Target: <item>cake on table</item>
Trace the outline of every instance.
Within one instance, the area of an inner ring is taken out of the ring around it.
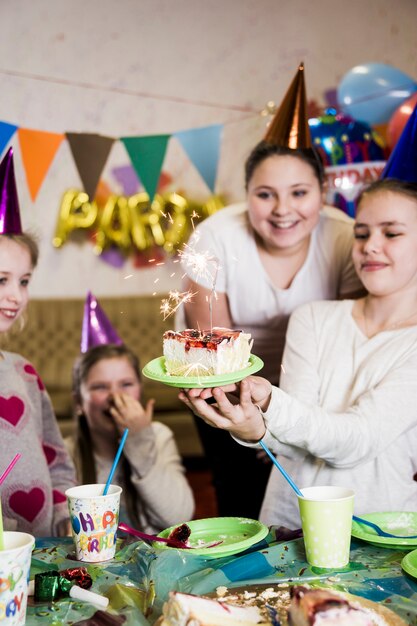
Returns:
[[[358,603],[352,602],[341,594],[323,589],[314,589],[302,586],[296,586],[291,589],[291,603],[288,612],[288,626],[387,626],[385,619],[373,610],[362,606]]]
[[[165,359],[165,367],[168,374],[174,376],[214,376],[231,373],[242,370],[249,366],[249,362],[252,344],[251,335],[239,330],[233,330],[214,326],[211,330],[201,330],[188,329],[178,332],[172,330],[164,332],[163,339],[163,355]]]
[[[363,598],[327,589],[310,587],[306,585],[294,585],[284,582],[271,587],[257,586],[245,588],[237,588],[217,587],[215,598],[203,597],[172,591],[164,605],[163,614],[157,621],[155,626],[336,626],[406,626],[405,622],[388,608]]]
[[[178,592],[170,592],[168,601],[164,604],[162,618],[158,622],[159,626],[252,626],[255,624],[266,624],[262,620],[261,614],[256,607],[241,607],[219,602],[211,599]]]

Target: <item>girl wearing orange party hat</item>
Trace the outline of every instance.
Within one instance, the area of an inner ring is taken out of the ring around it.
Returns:
[[[324,171],[320,158],[312,146],[307,116],[304,68],[301,64],[263,140],[253,150],[245,163],[247,201],[223,209],[200,224],[189,243],[191,251],[205,253],[212,258],[207,271],[202,273],[192,262],[193,254],[184,256],[183,267],[187,275],[185,288],[196,294],[191,303],[185,305],[186,321],[178,320],[177,326],[206,329],[215,326],[245,329],[254,339],[253,352],[265,362],[263,374],[271,383],[278,384],[289,316],[296,307],[308,301],[345,297],[358,291],[361,286],[352,264],[353,221],[338,209],[324,206]],[[220,515],[258,516],[270,467],[257,461],[255,451],[242,449],[223,433],[215,432],[198,419],[197,423],[208,458],[212,461]],[[213,289],[213,269],[216,265],[216,297],[212,307],[212,320],[207,302]]]
[[[34,367],[20,355],[0,350],[0,457],[4,463],[16,453],[21,453],[21,458],[0,488],[4,529],[28,532],[36,536],[52,536],[68,534],[70,528],[68,510],[64,491],[75,484],[75,472],[64,445],[49,397],[41,380]],[[28,287],[38,259],[38,247],[34,239],[22,231],[14,173],[12,148],[11,147],[0,165],[0,335],[5,335],[17,321],[21,320],[29,299]]]

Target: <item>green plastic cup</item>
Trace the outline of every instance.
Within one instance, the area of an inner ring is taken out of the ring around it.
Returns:
[[[316,486],[301,489],[303,496],[298,496],[299,505],[307,562],[312,566],[332,569],[346,566],[349,560],[354,494],[352,490],[343,487],[331,486]]]

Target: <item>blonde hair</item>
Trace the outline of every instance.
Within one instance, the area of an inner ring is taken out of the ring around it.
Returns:
[[[39,247],[36,238],[32,235],[27,233],[23,233],[17,234],[2,234],[1,237],[4,237],[10,240],[27,249],[29,253],[31,261],[32,268],[35,268],[38,262],[39,256]]]

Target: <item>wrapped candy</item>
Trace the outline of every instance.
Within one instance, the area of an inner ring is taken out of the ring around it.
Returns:
[[[29,595],[34,595],[36,601],[47,602],[68,596],[74,599],[87,602],[104,609],[108,606],[109,599],[86,589],[92,585],[92,579],[85,568],[74,568],[61,571],[56,570],[40,573],[35,575],[35,579],[29,583]]]

